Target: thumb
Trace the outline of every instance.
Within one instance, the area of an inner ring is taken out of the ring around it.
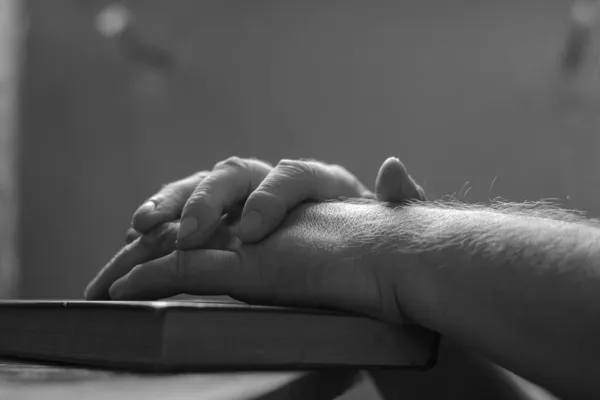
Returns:
[[[375,189],[378,200],[382,201],[398,203],[414,200],[426,200],[425,194],[422,188],[411,178],[402,162],[398,158],[390,157],[384,161],[378,173],[376,180]]]

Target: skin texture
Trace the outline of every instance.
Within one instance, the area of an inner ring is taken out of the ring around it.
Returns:
[[[305,203],[294,209],[275,232],[259,243],[243,243],[234,235],[232,227],[221,226],[210,249],[173,252],[165,256],[137,266],[111,286],[110,293],[112,299],[154,299],[168,297],[182,293],[209,295],[226,295],[255,304],[293,305],[342,309],[366,314],[400,323],[401,315],[393,299],[391,282],[380,269],[384,264],[376,255],[379,244],[373,240],[369,245],[365,244],[365,235],[380,236],[375,230],[389,222],[394,211],[370,199],[357,202]],[[393,300],[383,305],[382,299]]]
[[[217,164],[212,172],[203,171],[166,185],[137,209],[132,218],[132,226],[126,234],[127,245],[114,256],[87,287],[85,297],[90,300],[110,299],[108,291],[113,283],[137,265],[166,255],[175,250],[185,248],[179,243],[180,229],[179,219],[187,210],[208,224],[202,224],[194,236],[192,249],[222,249],[216,245],[223,243],[223,226],[227,226],[227,232],[243,243],[253,243],[267,236],[278,226],[289,211],[299,204],[308,200],[321,201],[340,197],[369,198],[401,204],[413,200],[425,200],[424,192],[408,173],[404,165],[396,158],[388,158],[381,166],[376,179],[376,194],[372,193],[350,173],[341,167],[312,161],[283,160],[274,168],[259,160],[233,157]],[[238,227],[244,223],[243,216],[240,224],[240,214],[249,210],[258,210],[262,215],[263,227],[248,236]]]
[[[396,293],[399,303],[409,315],[422,325],[438,331],[457,342],[469,346],[498,364],[554,392],[558,397],[568,399],[600,399],[600,386],[595,375],[600,368],[600,325],[597,316],[600,312],[600,228],[580,216],[541,203],[538,207],[507,204],[494,204],[490,206],[472,206],[461,204],[433,204],[417,205],[397,210],[401,228],[400,252],[415,255],[418,261],[408,268],[398,268]],[[396,256],[398,265],[402,265],[403,255]]]

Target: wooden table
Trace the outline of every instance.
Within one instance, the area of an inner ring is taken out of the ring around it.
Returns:
[[[146,400],[163,399],[181,400],[196,399],[208,400],[287,399],[333,399],[350,387],[356,379],[356,371],[298,372],[255,372],[168,374],[139,374],[54,365],[0,360],[0,399],[21,400],[37,399],[52,400],[70,400],[75,399],[96,400],[105,399],[116,400],[125,399],[129,400],[142,399]]]

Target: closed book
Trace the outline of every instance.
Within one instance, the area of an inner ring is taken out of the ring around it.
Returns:
[[[436,361],[439,335],[417,325],[392,325],[360,315],[319,310],[282,307],[256,306],[224,301],[165,301],[133,302],[111,301],[0,301],[0,356],[112,368],[121,368],[146,371],[255,370],[284,370],[338,368],[430,368]]]

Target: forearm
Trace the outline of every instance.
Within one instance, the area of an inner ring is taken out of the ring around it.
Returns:
[[[581,388],[590,394],[596,381],[595,373],[600,367],[600,229],[578,222],[567,222],[494,210],[441,208],[423,204],[397,209],[402,258],[413,261],[398,268],[397,292],[398,300],[406,313],[422,324],[462,343],[474,347],[500,364],[553,390],[564,393],[570,388]]]

